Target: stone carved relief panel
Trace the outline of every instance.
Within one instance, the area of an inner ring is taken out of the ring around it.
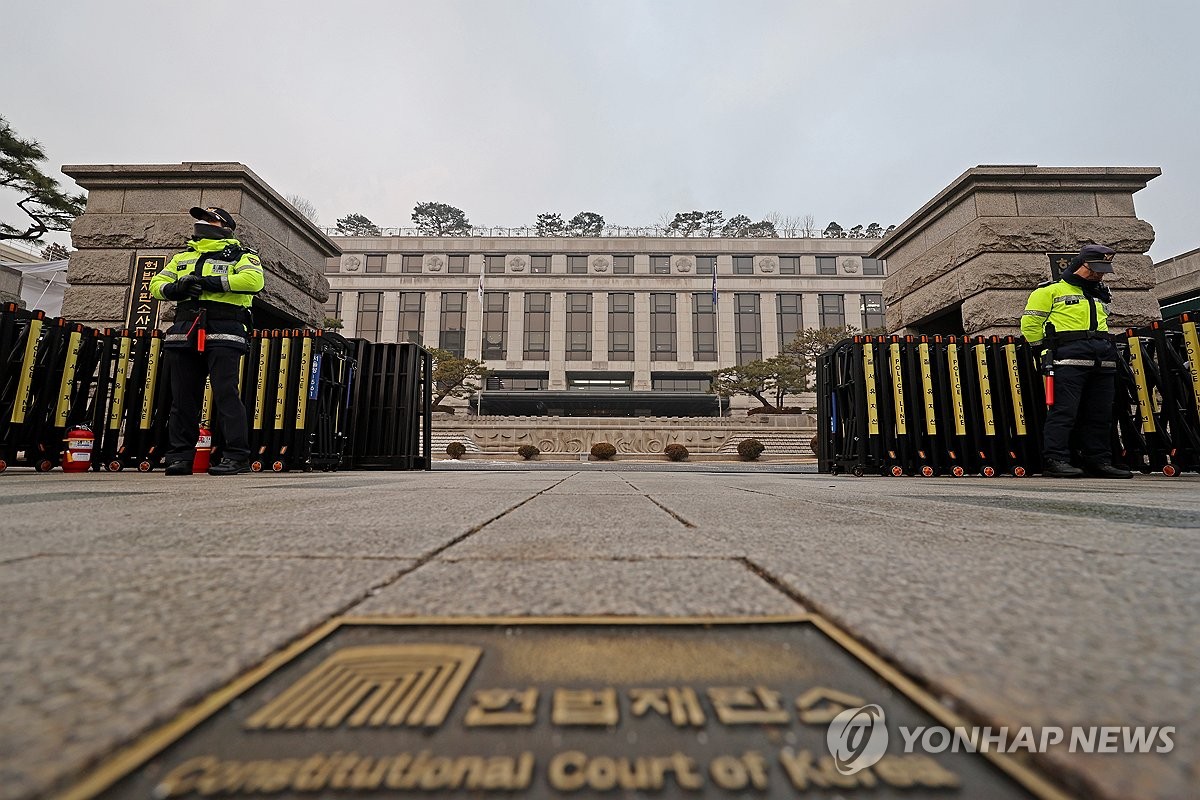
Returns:
[[[362,260],[357,256],[351,255],[344,258],[343,263],[343,270],[347,272],[357,272],[361,268]]]
[[[762,257],[757,261],[759,271],[763,273],[774,273],[777,267],[777,260],[773,257]]]
[[[691,273],[694,268],[694,259],[690,256],[680,256],[675,259],[674,264],[676,272],[683,273]]]
[[[522,444],[533,444],[545,453],[588,454],[595,443],[604,441],[613,444],[619,454],[661,454],[668,444],[679,443],[696,452],[716,452],[729,438],[732,432],[718,431],[681,431],[665,429],[624,430],[620,429],[588,430],[541,428],[515,429],[481,432],[472,431],[467,434],[482,448],[493,451],[514,450]]]
[[[592,259],[591,264],[593,271],[600,273],[607,272],[610,266],[608,258],[600,256],[602,257],[596,257]]]
[[[509,259],[508,264],[509,270],[512,272],[523,272],[527,265],[527,261],[522,257],[516,256]]]
[[[425,259],[425,269],[430,272],[440,272],[443,268],[445,262],[442,257],[434,255],[436,256],[430,256]]]
[[[846,274],[856,274],[859,270],[859,263],[856,259],[850,258],[844,258],[841,263],[842,269]]]

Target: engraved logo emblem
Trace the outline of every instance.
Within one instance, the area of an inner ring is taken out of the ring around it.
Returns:
[[[883,710],[879,705],[873,704],[846,710],[837,715],[831,722],[826,735],[827,744],[838,772],[844,775],[852,775],[877,763],[885,754],[888,742],[888,734]]]
[[[437,727],[443,722],[480,658],[482,651],[478,646],[431,645],[387,645],[350,647],[339,650],[251,716],[244,725],[251,730],[306,729],[345,727]]]

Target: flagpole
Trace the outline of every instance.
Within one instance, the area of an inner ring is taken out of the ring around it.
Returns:
[[[478,286],[478,296],[480,308],[480,332],[479,336],[480,352],[480,363],[484,364],[485,360],[484,353],[485,337],[484,332],[485,326],[484,289],[484,276],[486,268],[486,257],[485,263],[481,265],[481,269]],[[480,389],[477,401],[477,416],[482,416],[482,397],[486,387],[486,373],[482,376]]]
[[[712,293],[714,320],[714,334],[715,340],[714,344],[717,370],[720,370],[720,328],[717,283],[717,267],[714,258],[712,280]],[[723,405],[719,391],[717,391],[718,409],[718,418],[723,417]]]

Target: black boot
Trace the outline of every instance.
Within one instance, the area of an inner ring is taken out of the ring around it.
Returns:
[[[209,475],[218,476],[239,474],[249,472],[250,468],[248,461],[229,458],[222,458],[220,462],[210,467],[208,471]]]
[[[170,476],[181,475],[189,475],[193,474],[193,461],[190,459],[186,460],[179,460],[167,462],[165,469],[165,474]]]
[[[1133,473],[1129,470],[1117,467],[1109,463],[1088,463],[1084,468],[1087,475],[1091,477],[1110,479],[1128,479],[1133,477]]]
[[[1078,468],[1063,460],[1055,459],[1046,459],[1043,466],[1041,473],[1043,477],[1062,478],[1079,478],[1084,476],[1084,470]]]

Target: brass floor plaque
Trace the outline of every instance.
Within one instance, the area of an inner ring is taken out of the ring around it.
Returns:
[[[505,796],[868,797],[1059,798],[1056,790],[1006,756],[968,752],[906,752],[900,727],[963,725],[897,673],[819,616],[751,620],[539,619],[342,619],[329,624],[124,751],[67,793],[67,798],[237,797]],[[870,728],[872,706],[882,710],[886,751]],[[858,720],[841,740],[827,734],[849,715]]]

